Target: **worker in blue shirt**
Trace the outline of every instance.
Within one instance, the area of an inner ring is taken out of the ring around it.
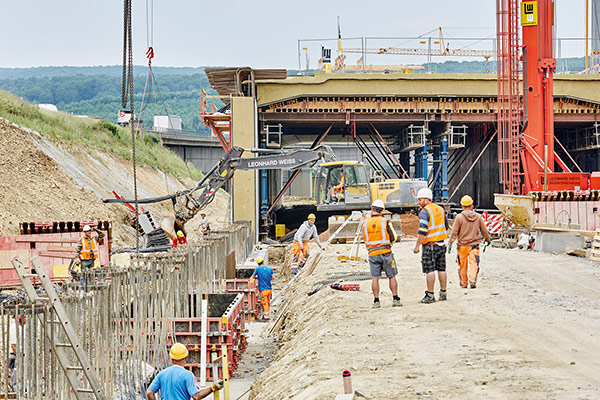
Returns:
[[[271,299],[272,289],[271,283],[273,271],[271,268],[264,265],[264,260],[261,256],[256,259],[258,266],[254,271],[252,277],[258,279],[258,284],[260,299],[261,304],[263,308],[263,319],[269,319],[270,303]]]
[[[193,373],[185,368],[188,352],[186,346],[180,343],[174,343],[169,352],[172,361],[172,365],[159,373],[152,382],[146,393],[148,400],[156,400],[156,393],[160,392],[161,399],[174,400],[188,400],[192,399],[197,400],[205,398],[209,395],[223,388],[222,381],[214,383],[210,387],[200,390],[196,383],[196,378]]]

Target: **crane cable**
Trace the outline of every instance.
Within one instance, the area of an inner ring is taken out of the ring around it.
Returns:
[[[133,0],[124,0],[124,24],[123,47],[123,69],[122,92],[122,106],[126,109],[128,100],[130,105],[130,122],[132,146],[132,161],[135,209],[136,246],[136,258],[139,254],[139,236],[138,232],[139,222],[139,208],[137,186],[136,155],[136,141],[134,107],[133,70],[133,57],[132,34],[131,5]]]

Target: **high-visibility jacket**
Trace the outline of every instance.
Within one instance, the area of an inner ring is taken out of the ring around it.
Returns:
[[[428,229],[427,234],[422,244],[433,242],[439,242],[444,240],[448,237],[446,229],[446,224],[445,213],[442,207],[433,203],[429,203],[424,209],[429,213]]]
[[[92,236],[89,240],[84,237],[81,238],[81,243],[80,260],[89,260],[93,259],[95,260],[99,258],[98,244],[96,238]]]
[[[390,236],[387,230],[387,220],[381,216],[372,216],[367,219],[363,225],[363,237],[369,256],[374,256],[382,254],[390,253],[392,244]]]
[[[333,191],[335,192],[333,193],[338,193],[342,191],[343,191],[345,183],[345,177],[346,176],[342,175],[338,184],[339,185],[334,186]]]

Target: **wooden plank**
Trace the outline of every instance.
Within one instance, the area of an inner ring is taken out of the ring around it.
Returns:
[[[75,252],[76,250],[76,246],[48,246],[46,250],[50,251],[54,251],[65,252],[63,251],[71,252]]]
[[[589,260],[592,261],[596,262],[600,262],[600,257],[590,256]]]
[[[50,251],[44,250],[46,251],[40,251],[38,252],[39,256],[46,257],[51,257],[63,259],[71,259],[77,254],[74,252],[64,252]],[[62,260],[58,260],[54,259],[53,261],[52,259],[53,264],[58,264],[62,263]]]

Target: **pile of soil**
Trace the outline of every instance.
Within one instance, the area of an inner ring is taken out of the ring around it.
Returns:
[[[403,237],[416,237],[417,235],[419,224],[419,219],[417,215],[409,213],[400,215],[400,217]]]
[[[101,198],[113,198],[112,190],[127,198],[133,198],[133,182],[130,164],[114,159],[106,154],[87,151],[74,145],[72,152],[49,141],[37,133],[22,129],[0,119],[0,206],[0,236],[19,234],[19,222],[81,221],[112,220],[114,245],[130,247],[135,244],[135,230],[128,224],[126,208],[120,204],[104,204]],[[137,166],[138,193],[140,198],[160,196],[191,187],[196,183],[188,179],[181,180],[173,176],[168,176],[154,168]],[[228,194],[219,192],[213,202],[205,209],[215,228],[223,222],[228,202]],[[173,215],[171,202],[163,202],[143,206],[158,222]],[[194,240],[198,235],[197,230],[200,220],[199,216],[186,224],[189,240]]]

